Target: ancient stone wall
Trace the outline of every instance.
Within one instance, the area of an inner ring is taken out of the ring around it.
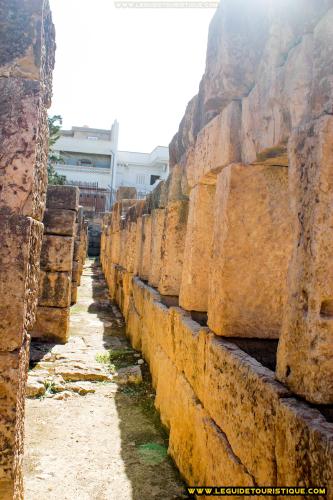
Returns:
[[[70,306],[76,301],[77,287],[79,286],[83,263],[86,253],[86,245],[87,241],[82,208],[79,210],[79,189],[71,186],[49,186],[47,193],[46,210],[44,216],[44,230],[41,254],[41,268],[39,288],[39,295],[36,320],[30,333],[32,337],[44,340],[50,340],[62,343],[68,341]]]
[[[47,182],[48,127],[47,122],[47,109],[50,105],[52,73],[54,62],[54,29],[47,1],[1,0],[0,5],[0,213],[1,238],[0,251],[0,288],[1,294],[0,317],[0,388],[1,395],[0,440],[0,499],[23,498],[22,469],[25,387],[29,357],[29,336],[27,332],[34,321],[38,295],[39,265],[43,227],[42,223]]]
[[[332,412],[333,396],[332,289],[332,187],[333,137],[332,112],[333,0],[308,0],[265,2],[261,0],[223,0],[210,24],[206,68],[198,93],[189,104],[178,132],[170,144],[171,174],[145,201],[120,200],[104,218],[102,227],[101,260],[112,298],[118,303],[126,320],[128,334],[134,347],[141,350],[149,363],[156,391],[156,403],[163,421],[170,429],[169,451],[188,482],[195,484],[327,486],[329,498],[333,498],[333,433]]]

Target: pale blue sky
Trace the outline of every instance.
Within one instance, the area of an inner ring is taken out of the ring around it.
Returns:
[[[115,9],[112,0],[50,0],[57,37],[56,68],[54,74],[54,96],[50,113],[63,115],[64,128],[86,125],[99,128],[108,128],[116,117],[120,124],[119,147],[124,150],[150,151],[157,145],[168,145],[183,115],[187,102],[197,93],[200,80],[204,70],[208,28],[215,9]]]

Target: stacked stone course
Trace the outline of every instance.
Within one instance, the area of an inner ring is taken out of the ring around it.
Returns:
[[[263,9],[261,0],[223,0],[210,25],[206,67],[198,94],[189,104],[178,132],[170,144],[171,174],[145,201],[119,200],[102,221],[101,262],[110,290],[111,298],[117,302],[126,320],[127,332],[134,347],[142,352],[149,364],[156,393],[156,404],[163,422],[170,430],[169,451],[187,481],[192,484],[327,486],[327,498],[333,499],[333,433],[332,412],[333,396],[332,289],[332,233],[333,91],[331,74],[333,47],[333,4],[331,0],[276,1]]]
[[[36,320],[31,331],[32,338],[56,341],[62,343],[68,341],[70,306],[76,297],[77,287],[80,281],[80,273],[83,269],[82,262],[84,258],[86,246],[86,239],[84,235],[84,223],[82,210],[79,210],[79,189],[71,186],[50,186],[47,191],[47,207],[44,217],[44,231],[41,255],[41,266],[39,296]]]
[[[54,63],[54,29],[48,2],[43,0],[33,2],[26,0],[0,0],[0,7],[0,173],[0,223],[1,229],[0,260],[1,264],[0,277],[1,304],[0,309],[0,455],[0,499],[23,499],[22,469],[25,389],[29,357],[30,338],[27,332],[34,322],[38,295],[39,269],[47,179],[48,134],[47,109],[50,105],[52,74]]]

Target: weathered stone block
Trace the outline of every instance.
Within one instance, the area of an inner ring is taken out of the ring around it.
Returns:
[[[76,282],[72,282],[71,285],[71,296],[70,305],[73,305],[77,303],[78,287],[78,283]]]
[[[141,335],[142,321],[140,316],[135,307],[134,301],[132,298],[129,303],[127,319],[126,328],[126,333],[130,339],[133,347],[138,350],[141,350]]]
[[[333,265],[333,209],[332,202],[333,180],[332,176],[333,162],[333,117],[326,116],[292,134],[289,145],[290,169],[290,184],[292,205],[294,245],[288,280],[289,296],[285,312],[281,337],[278,350],[277,377],[295,392],[313,403],[333,404]]]
[[[160,279],[162,254],[161,256],[162,248],[162,240],[164,228],[165,216],[165,209],[154,209],[151,216],[152,220],[151,235],[151,249],[149,277],[149,284],[154,287],[158,287]]]
[[[126,257],[126,261],[125,259],[126,266],[125,266],[128,271],[132,273],[134,272],[135,259],[136,241],[136,222],[129,222],[128,235],[127,240]]]
[[[250,486],[254,485],[253,478],[234,453],[225,435],[209,417],[207,413],[197,399],[193,391],[183,375],[177,371],[175,383],[169,392],[173,401],[173,414],[171,418],[171,425],[169,445],[169,452],[174,459],[181,473],[186,479],[189,484],[200,485],[207,484],[243,486]]]
[[[217,334],[226,336],[268,338],[279,338],[284,306],[287,296],[286,276],[291,253],[291,219],[289,210],[287,169],[281,167],[233,165],[224,169],[218,177],[216,193],[215,216],[212,263],[210,273],[208,309],[208,325]]]
[[[60,236],[56,235],[44,235],[43,239],[41,255],[41,267],[43,270],[58,271],[64,272],[65,271],[71,272],[73,263],[73,255],[74,241],[73,237]]]
[[[39,298],[38,303],[40,306],[57,307],[69,307],[71,302],[71,272],[60,272],[40,271],[40,277]]]
[[[79,263],[75,261],[73,261],[72,274],[72,280],[76,282],[79,282],[80,280],[80,272]]]
[[[76,215],[75,211],[71,210],[59,209],[46,209],[44,215],[43,221],[44,225],[44,232],[47,234],[70,236],[74,236],[74,227]]]
[[[45,195],[47,183],[47,175],[48,129],[46,113],[41,98],[41,82],[16,78],[0,78],[0,124],[1,156],[0,165],[1,173],[0,214],[19,214],[29,216],[41,221],[45,205]]]
[[[26,216],[0,216],[0,232],[1,236],[0,255],[1,266],[0,283],[0,293],[1,297],[0,312],[1,319],[0,326],[0,350],[12,350],[19,348],[22,344],[26,329],[30,328],[35,319],[35,312],[38,298],[39,264],[43,224]]]
[[[193,150],[189,152],[187,160],[187,177],[190,188],[200,183],[211,184],[216,184],[216,175],[220,172],[222,168],[233,163],[241,160],[240,130],[241,120],[241,105],[239,101],[232,101],[221,113],[210,121],[199,133]]]
[[[138,275],[140,271],[142,259],[142,217],[137,218],[136,227],[136,231],[135,248],[134,269],[134,274]]]
[[[166,212],[165,228],[162,240],[162,264],[160,280],[158,288],[159,292],[164,295],[179,295],[183,263],[185,242],[188,211],[188,200],[169,203]]]
[[[31,331],[29,332],[33,338],[38,338],[42,340],[54,341],[58,343],[63,343],[67,342],[69,335],[69,322],[70,308],[42,307],[38,306],[37,310],[36,321]]]
[[[140,277],[144,280],[148,280],[150,270],[151,266],[151,217],[152,216],[147,214],[142,216],[142,253],[139,272]]]
[[[333,498],[333,424],[327,422],[320,412],[294,399],[282,399],[278,409],[276,421],[276,460],[279,485],[315,487],[326,487],[328,491],[327,498]]]
[[[5,490],[14,492],[13,497],[0,496],[7,500],[7,498],[20,498],[19,493],[22,489],[22,469],[24,430],[25,387],[29,362],[29,338],[27,337],[20,349],[10,352],[0,352],[0,430],[0,454],[1,458],[0,463],[0,491],[2,495],[4,489]]]
[[[206,354],[206,342],[209,329],[201,326],[197,322],[193,321],[188,313],[179,308],[171,308],[172,320],[171,319],[172,329],[172,337],[174,349],[174,354],[172,358],[178,370],[184,374],[198,398],[203,402],[205,397],[205,392],[209,388],[205,384]]]
[[[241,461],[259,485],[276,485],[275,445],[276,425],[275,417],[280,403],[280,398],[290,396],[288,390],[275,381],[273,372],[266,368],[232,344],[219,338],[211,333],[207,339],[205,373],[205,387],[203,405],[214,421],[224,432],[235,454]]]
[[[209,274],[207,271],[211,265],[211,253],[213,241],[212,240],[214,221],[214,212],[215,186],[211,185],[198,185],[191,190],[189,206],[189,214],[187,224],[183,269],[180,289],[179,302],[182,307],[187,310],[202,311],[207,311],[208,307],[208,294]]]
[[[79,188],[72,186],[56,185],[52,185],[48,187],[47,192],[46,207],[49,209],[57,209],[72,210],[77,211],[79,207]]]

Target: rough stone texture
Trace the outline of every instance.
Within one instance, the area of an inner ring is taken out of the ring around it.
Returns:
[[[217,336],[191,319],[191,314],[177,307],[168,308],[160,301],[164,300],[158,292],[116,265],[111,279],[117,283],[117,302],[123,311],[126,296],[130,296],[126,330],[135,348],[141,350],[144,357],[149,363],[156,394],[155,404],[160,412],[162,421],[170,430],[169,451],[187,481],[194,484],[253,485],[284,485],[286,480],[291,485],[294,479],[299,484],[303,475],[303,484],[329,484],[333,473],[330,448],[333,437],[332,424],[328,424],[318,411],[311,410],[309,406],[296,402],[290,414],[285,409],[291,399],[291,394],[288,389],[276,381],[273,372],[266,368],[231,342]],[[289,433],[293,426],[298,427],[296,420],[305,411],[315,413],[316,418],[302,418],[302,429],[294,433],[295,439],[289,439],[290,451],[284,443],[284,433]],[[321,455],[329,458],[324,467],[319,464]],[[303,451],[303,436],[313,435],[311,443],[306,437]],[[294,458],[285,462],[284,453]],[[128,279],[132,280],[132,286],[128,286]]]
[[[216,175],[220,172],[222,168],[230,164],[241,160],[240,132],[241,116],[241,107],[239,101],[233,101],[216,117],[207,124],[199,133],[194,147],[190,151],[187,160],[187,178],[191,188],[199,183],[216,184]]]
[[[151,220],[151,240],[150,261],[149,278],[148,280],[150,285],[157,288],[159,284],[161,271],[162,245],[162,240],[164,228],[165,216],[165,209],[161,209],[157,208],[152,211]]]
[[[217,425],[224,431],[235,453],[253,476],[258,484],[276,485],[275,444],[275,417],[279,404],[279,398],[288,396],[288,391],[281,385],[275,382],[273,373],[248,356],[234,345],[210,335],[207,341],[206,362],[206,372],[204,398],[204,406]]]
[[[199,185],[192,189],[190,195],[189,210],[184,255],[184,260],[179,298],[180,305],[185,309],[199,311],[207,311],[208,307],[208,297],[209,275],[208,271],[211,265],[211,253],[213,233],[214,213],[215,186],[205,185]]]
[[[179,295],[183,263],[187,221],[188,213],[188,201],[169,202],[166,211],[165,229],[162,240],[162,266],[160,280],[158,288],[159,292],[164,295]]]
[[[0,255],[1,266],[0,283],[1,302],[0,307],[0,347],[1,351],[19,349],[24,339],[26,329],[30,327],[34,320],[38,294],[38,285],[39,263],[43,225],[31,218],[13,215],[0,217],[0,232],[1,236]]]
[[[142,218],[142,252],[140,265],[139,272],[141,279],[148,280],[149,275],[151,267],[151,236],[152,224],[151,215],[144,215]]]
[[[289,296],[284,318],[281,340],[279,345],[277,374],[279,379],[287,384],[291,389],[311,402],[329,404],[333,403],[333,326],[332,322],[333,312],[333,237],[332,233],[333,217],[332,193],[333,187],[332,171],[333,167],[333,117],[323,117],[312,124],[297,131],[291,137],[289,146],[290,166],[290,184],[292,204],[294,247],[288,282]]]
[[[112,296],[126,316],[128,335],[149,364],[162,421],[170,430],[170,451],[185,478],[195,484],[283,485],[287,484],[331,486],[333,472],[331,406],[321,406],[316,410],[292,398],[291,390],[313,403],[331,405],[333,391],[331,318],[332,314],[332,206],[331,199],[333,85],[333,5],[332,0],[265,1],[261,0],[225,0],[219,5],[210,25],[205,72],[197,95],[190,101],[177,133],[169,146],[171,170],[168,180],[141,205],[137,201],[131,208],[118,207],[104,227],[102,262]],[[142,217],[152,213],[151,265],[160,266],[158,292],[130,274],[140,275],[143,255]],[[274,380],[274,373],[259,363],[258,359],[272,367],[275,361],[261,351],[275,348],[283,324],[278,360],[278,376],[288,387]],[[199,194],[214,188],[216,183],[215,199],[205,216],[200,205],[206,206]],[[165,208],[162,236],[154,227],[154,210]],[[128,241],[134,264],[130,272],[122,252]],[[210,331],[192,320],[196,318],[204,325],[207,308]],[[181,305],[191,312],[175,307],[179,294]],[[136,237],[130,225],[135,222]]]
[[[1,396],[0,411],[1,415],[0,420],[1,427],[0,444],[0,490],[1,498],[7,499],[14,498],[23,498],[21,495],[23,489],[22,466],[23,450],[25,390],[29,360],[29,341],[27,338],[18,350],[0,353],[0,388]],[[7,491],[9,496],[5,496]]]
[[[70,312],[69,308],[45,307],[38,305],[36,317],[36,321],[30,333],[32,338],[41,338],[44,340],[54,341],[58,343],[64,343],[68,340],[69,330],[69,316]]]
[[[218,176],[216,192],[215,221],[213,240],[213,256],[209,287],[208,312],[208,323],[211,329],[219,335],[240,337],[279,338],[284,305],[287,297],[286,278],[291,252],[291,220],[288,203],[287,169],[280,167],[233,165],[224,169]]]
[[[39,298],[38,302],[40,306],[57,307],[66,307],[70,306],[71,300],[71,274],[68,272],[53,272],[41,271],[40,276]]]
[[[47,175],[48,132],[47,109],[50,105],[52,74],[54,63],[54,29],[47,1],[11,0],[0,0],[0,7],[0,232],[1,236],[0,253],[1,266],[0,279],[1,304],[0,317],[0,353],[1,405],[0,439],[1,447],[0,480],[0,497],[5,500],[23,498],[22,466],[25,386],[28,361],[29,338],[25,333],[34,323],[38,292],[40,250],[43,227],[41,223],[45,206]]]
[[[315,486],[326,486],[328,490],[328,498],[332,498],[333,486],[333,424],[327,422],[323,416],[316,410],[291,398],[282,401],[278,408],[276,430],[276,454],[278,477],[278,484],[282,485],[311,487]]]
[[[41,97],[42,87],[40,82],[15,78],[0,78],[0,117],[1,158],[0,163],[1,172],[0,183],[1,188],[0,199],[0,213],[5,214],[15,213],[33,217],[41,221],[45,204],[45,196],[47,181],[47,172],[45,167],[47,159],[48,141],[47,143],[48,131],[45,111]]]
[[[66,271],[71,272],[72,268],[72,264],[74,244],[73,237],[67,237],[55,235],[44,235],[43,240],[41,256],[41,266],[43,270],[57,271],[62,272]]]
[[[45,233],[50,234],[68,236],[74,236],[74,227],[76,215],[75,211],[71,210],[57,209],[46,209],[43,220]]]
[[[47,197],[46,206],[47,208],[68,210],[72,210],[77,211],[79,206],[79,188],[74,187],[70,186],[49,186],[47,192]]]

